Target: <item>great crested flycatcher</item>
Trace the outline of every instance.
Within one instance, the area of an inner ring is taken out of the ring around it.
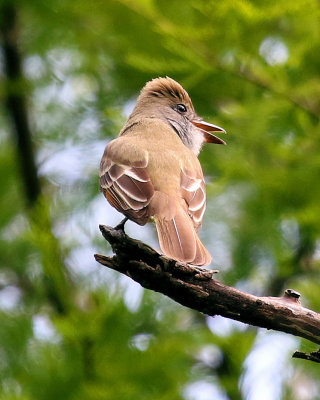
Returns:
[[[145,225],[151,218],[155,221],[161,249],[168,257],[194,265],[208,265],[211,261],[211,256],[198,237],[197,232],[201,226],[206,204],[205,184],[201,166],[197,157],[204,142],[225,144],[225,142],[209,132],[225,132],[222,128],[203,121],[196,113],[189,95],[180,84],[167,77],[154,79],[146,84],[142,90],[133,111],[118,137],[110,142],[105,149],[100,166],[100,188],[111,205],[128,218],[140,225]]]

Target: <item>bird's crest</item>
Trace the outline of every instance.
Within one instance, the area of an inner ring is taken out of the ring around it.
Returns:
[[[162,97],[166,97],[170,96],[176,99],[182,103],[188,103],[192,105],[192,102],[188,94],[179,83],[172,79],[168,77],[162,77],[151,80],[147,83],[141,92],[141,96],[148,96],[161,98]]]

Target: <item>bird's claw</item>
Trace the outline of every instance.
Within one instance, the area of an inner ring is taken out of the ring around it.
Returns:
[[[121,231],[124,233],[125,233],[124,228],[124,226],[126,222],[128,219],[128,217],[125,217],[119,224],[114,227],[114,230]]]

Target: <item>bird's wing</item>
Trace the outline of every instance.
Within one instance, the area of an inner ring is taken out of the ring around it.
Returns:
[[[148,211],[147,207],[154,193],[154,189],[146,168],[148,164],[148,152],[134,148],[131,144],[119,137],[108,144],[103,155],[100,166],[100,188],[111,205],[128,217],[139,224],[144,225],[149,219]]]
[[[183,199],[187,202],[188,212],[193,221],[194,226],[197,231],[201,227],[202,221],[206,206],[206,195],[205,184],[203,176],[201,170],[193,171],[192,169],[188,169],[182,168],[181,173],[180,189]]]

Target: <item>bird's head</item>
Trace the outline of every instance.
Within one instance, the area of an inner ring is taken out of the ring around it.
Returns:
[[[193,151],[197,156],[200,151],[203,142],[222,144],[226,143],[211,132],[221,132],[225,133],[225,130],[217,126],[204,121],[196,113],[190,97],[184,88],[173,79],[167,77],[165,78],[157,78],[147,83],[141,91],[136,107],[133,114],[137,114],[142,112],[147,116],[153,118],[158,118],[166,122],[174,129],[185,145]]]

